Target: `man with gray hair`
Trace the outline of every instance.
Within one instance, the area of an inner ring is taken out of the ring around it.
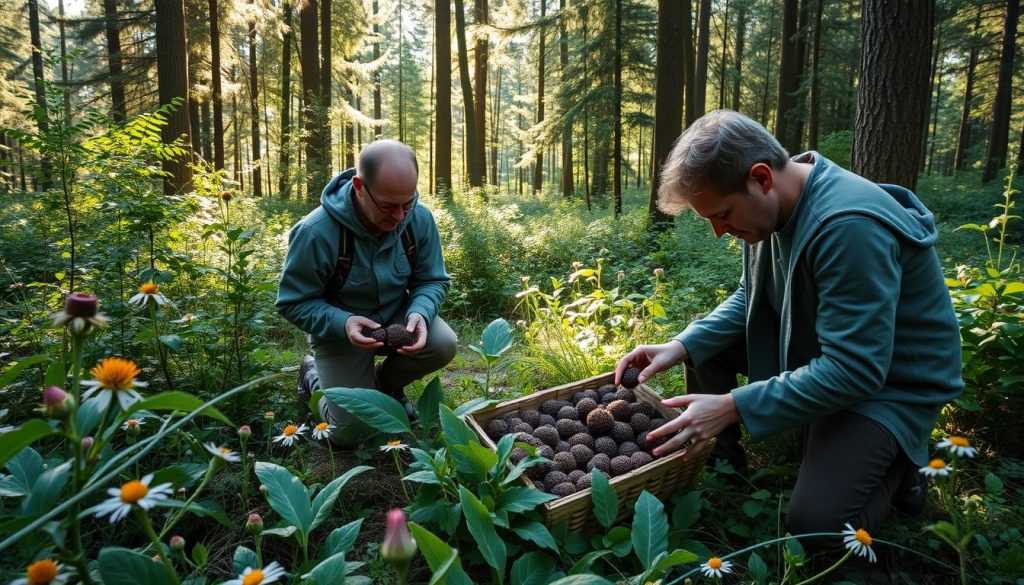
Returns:
[[[457,336],[438,314],[451,282],[445,270],[439,233],[431,212],[418,202],[418,166],[414,151],[399,141],[381,140],[369,144],[358,156],[357,168],[346,170],[332,179],[321,193],[321,205],[298,222],[289,233],[289,246],[281,276],[276,307],[280,314],[307,334],[314,354],[304,359],[300,374],[300,389],[347,387],[377,389],[401,401],[411,419],[417,414],[403,391],[407,384],[449,364],[456,351]],[[371,429],[325,397],[318,405],[323,420],[337,427],[330,439],[338,446],[350,446],[369,436]],[[388,345],[370,335],[373,330],[390,325],[404,328],[403,343]],[[375,365],[377,355],[386,356]]]
[[[731,110],[718,110],[698,119],[678,140],[662,168],[659,207],[673,215],[688,207],[709,221],[717,238],[727,234],[743,241],[743,273],[737,290],[706,317],[695,321],[666,344],[638,346],[617,363],[616,383],[629,364],[641,369],[640,382],[676,364],[686,364],[687,395],[664,400],[666,405],[686,407],[684,413],[647,436],[669,438],[656,455],[684,448],[697,453],[707,440],[718,438],[713,454],[745,472],[747,458],[739,443],[741,422],[755,440],[798,426],[806,430],[802,461],[785,520],[790,533],[839,532],[846,523],[871,531],[880,527],[891,506],[916,514],[925,501],[917,468],[927,464],[930,435],[942,407],[962,391],[959,329],[934,246],[937,236],[934,217],[914,194],[902,187],[872,183],[812,151],[790,158],[775,138],[756,122]],[[835,546],[835,541],[817,541],[815,546]],[[737,384],[738,373],[748,375],[746,383]]]

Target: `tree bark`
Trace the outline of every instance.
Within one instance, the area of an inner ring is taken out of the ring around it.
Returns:
[[[544,101],[545,85],[546,38],[544,25],[539,25],[536,30],[539,38],[538,61],[537,100],[536,121],[538,125],[544,121],[545,113],[545,105]],[[538,144],[534,166],[533,187],[533,193],[539,193],[543,187],[543,147]],[[547,0],[540,0],[540,19],[543,20],[546,16],[546,8]]]
[[[374,116],[375,120],[379,122],[383,119],[382,108],[381,79],[381,72],[378,68],[373,74],[373,94]],[[377,0],[372,1],[373,21],[372,29],[374,40],[372,48],[374,62],[378,61],[380,57],[380,48],[379,25],[378,21],[379,15],[379,4]],[[372,129],[374,138],[380,135],[380,126],[376,126]]]
[[[684,73],[685,126],[689,126],[696,118],[693,104],[696,98],[695,79],[695,60],[694,29],[693,25],[692,0],[684,0],[682,14],[682,29],[684,49],[684,56],[682,68]]]
[[[875,182],[899,184],[913,190],[916,186],[923,125],[926,117],[929,68],[934,30],[935,0],[863,0],[860,78],[852,157],[853,171]]]
[[[501,99],[503,70],[500,66],[497,70],[495,88],[494,94],[492,100],[492,116],[490,153],[491,185],[497,186],[499,178],[498,169],[498,164],[501,120],[500,116],[501,112]]]
[[[743,55],[745,47],[746,21],[748,7],[745,3],[741,3],[737,13],[735,57],[734,62],[735,75],[733,81],[732,110],[739,112],[741,108],[741,87]]]
[[[487,83],[488,75],[489,37],[482,30],[475,39],[474,70],[475,97],[474,102],[476,122],[476,141],[477,147],[475,153],[478,158],[477,165],[486,175],[486,122],[486,98],[488,87]],[[489,23],[488,0],[475,0],[475,22],[479,25],[485,25]]]
[[[331,0],[320,0],[321,4],[320,36],[321,84],[322,88],[320,102],[324,111],[321,118],[324,125],[321,130],[323,136],[322,147],[322,160],[326,166],[327,176],[330,176],[332,153],[332,132],[329,112],[332,106],[332,23]]]
[[[104,10],[110,90],[111,91],[112,111],[114,122],[123,122],[126,118],[126,108],[121,49],[119,24],[116,0],[103,0]]]
[[[451,9],[450,0],[435,0],[435,63],[436,85],[436,151],[434,155],[436,192],[450,200],[452,196],[451,157],[452,144],[451,77]]]
[[[223,108],[223,99],[221,77],[221,68],[218,0],[208,0],[211,49],[211,75],[213,107],[213,116],[214,168],[219,171],[225,168]]]
[[[573,124],[571,120],[563,130],[561,150],[561,188],[562,196],[567,198],[573,196],[575,188],[573,178],[573,161],[572,134]],[[560,14],[561,18],[559,31],[560,37],[560,64],[562,83],[568,83],[567,73],[568,63],[568,33],[566,23],[566,0],[560,0]]]
[[[323,138],[322,133],[324,108],[320,101],[322,88],[318,36],[318,5],[316,0],[300,0],[299,9],[300,31],[300,62],[302,73],[302,112],[306,158],[306,195],[309,201],[318,201],[320,191],[327,182],[327,165],[323,158]]]
[[[1019,0],[1007,0],[998,78],[985,165],[982,178],[983,184],[991,181],[1006,164],[1012,92],[1012,83],[1017,24],[1019,19]]]
[[[706,110],[706,93],[708,66],[710,29],[711,0],[700,0],[700,5],[698,19],[698,37],[696,53],[696,61],[694,79],[694,99],[693,104],[687,104],[688,112],[688,119],[695,120],[703,116]]]
[[[252,193],[254,197],[262,197],[263,193],[262,184],[260,123],[259,114],[259,92],[256,47],[256,23],[253,19],[249,24],[248,36],[249,86],[251,129],[252,185]],[[253,4],[256,0],[251,0]]]
[[[797,40],[799,12],[799,0],[783,0],[782,43],[778,82],[776,120],[774,133],[784,148],[795,155],[798,139],[794,136],[793,125],[790,119],[797,108],[797,99],[796,94],[799,89],[798,53]],[[863,43],[867,50],[873,49]],[[869,2],[879,0],[865,0],[865,4]]]
[[[718,109],[725,108],[726,100],[726,82],[727,72],[728,50],[729,12],[730,5],[729,0],[725,0],[722,21],[722,31],[721,35],[722,49],[719,72],[719,92]]]
[[[806,68],[808,48],[807,37],[809,4],[810,0],[801,0],[799,11],[796,51],[796,68],[798,88],[795,97],[795,110],[790,124],[793,140],[791,152],[801,152],[803,148],[803,143],[806,99],[806,91],[804,82],[806,75]]]
[[[39,133],[44,135],[49,132],[48,115],[44,83],[45,75],[43,67],[41,38],[38,5],[38,0],[28,0],[30,23],[30,33],[32,49],[32,64],[34,83],[34,90],[36,105],[41,114],[37,120],[37,126]],[[45,190],[52,184],[52,174],[51,161],[44,156],[40,162],[40,189]]]
[[[65,16],[64,0],[58,0],[58,23],[60,43],[61,67],[63,87],[64,114],[69,121],[72,119],[70,77],[68,71],[68,63],[66,45]]]
[[[613,215],[616,219],[622,215],[622,181],[621,177],[622,147],[622,23],[622,0],[615,0],[615,46],[614,69],[614,91],[613,114],[614,131],[612,160],[613,168]]]
[[[294,34],[292,27],[292,19],[293,9],[290,0],[283,0],[282,4],[283,16],[283,33],[281,79],[281,124],[279,154],[279,196],[283,199],[289,199],[291,184],[289,178],[290,173],[291,135],[291,75],[292,45]]]
[[[186,150],[190,150],[191,142],[190,120],[187,107],[189,101],[188,68],[188,59],[183,0],[155,0],[156,18],[161,24],[156,30],[156,40],[159,98],[161,104],[167,104],[176,98],[183,99],[178,108],[169,116],[167,125],[162,128],[162,138],[165,143],[170,143],[179,138],[184,137],[183,146]],[[186,155],[172,161],[164,161],[163,168],[172,175],[164,180],[164,191],[168,194],[181,192],[188,189],[191,183],[192,175],[190,156]]]
[[[775,14],[776,1],[772,0],[769,7],[769,24],[766,65],[764,75],[764,80],[761,103],[760,122],[767,128],[770,124],[768,110],[768,100],[770,84],[770,78],[772,67],[772,51],[774,43],[774,30],[775,22],[774,18]]]
[[[963,168],[965,153],[970,144],[971,134],[970,118],[972,105],[972,98],[976,67],[978,59],[978,42],[977,37],[981,24],[982,8],[979,4],[976,13],[968,65],[965,74],[965,87],[963,96],[961,117],[958,129],[958,135],[954,161],[954,172],[960,172]]]
[[[683,27],[685,23],[683,13],[689,10],[688,4],[673,0],[660,0],[657,30],[655,117],[652,160],[654,168],[649,199],[648,212],[652,227],[672,222],[672,217],[658,209],[657,201],[660,184],[660,170],[674,143],[682,131],[683,115],[683,94],[685,73],[678,65],[685,57],[685,47],[688,38]]]
[[[821,88],[819,76],[820,47],[821,31],[823,24],[823,8],[824,0],[817,0],[816,5],[814,31],[812,46],[812,71],[809,116],[808,141],[809,150],[818,150],[820,118],[820,98]]]

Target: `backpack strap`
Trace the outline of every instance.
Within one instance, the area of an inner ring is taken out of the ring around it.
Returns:
[[[342,289],[351,269],[353,263],[355,242],[354,234],[347,228],[343,225],[339,223],[339,250],[333,277],[325,292],[328,302],[332,301],[336,292]]]
[[[401,239],[404,251],[409,262],[411,270],[415,270],[418,257],[418,248],[412,229],[412,222],[409,222],[403,230],[401,234]]]

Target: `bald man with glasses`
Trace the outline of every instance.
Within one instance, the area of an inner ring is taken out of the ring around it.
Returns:
[[[418,166],[414,152],[399,141],[381,140],[369,144],[359,155],[357,166],[338,175],[322,190],[321,205],[297,223],[289,233],[289,246],[280,280],[276,307],[280,314],[307,334],[314,354],[304,359],[300,375],[300,393],[320,387],[374,388],[401,401],[411,419],[416,413],[404,392],[405,385],[447,365],[456,354],[457,336],[438,314],[450,286],[450,277],[445,270],[439,234],[431,212],[418,203]],[[322,419],[338,427],[331,439],[338,446],[353,446],[373,433],[369,427],[332,402],[322,399],[318,405]],[[412,345],[392,351],[368,335],[370,330],[399,323],[416,339]]]

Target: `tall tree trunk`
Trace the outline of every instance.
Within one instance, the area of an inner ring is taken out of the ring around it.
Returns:
[[[935,97],[932,118],[931,134],[932,139],[929,145],[929,135],[928,131],[929,127],[927,121],[925,125],[925,133],[922,144],[922,168],[924,165],[924,158],[926,149],[930,149],[930,153],[927,160],[927,175],[931,174],[934,162],[935,146],[938,127],[938,117],[942,101],[942,96],[941,92],[942,84],[941,53],[942,49],[941,40],[942,27],[940,22],[936,35],[935,50],[936,56],[934,60],[936,70],[933,74],[935,78],[934,89]]]
[[[618,218],[622,212],[622,181],[621,177],[622,145],[622,121],[621,117],[622,93],[622,0],[615,0],[615,37],[613,118],[614,127],[613,158],[613,217]]]
[[[745,47],[746,19],[748,9],[746,4],[741,2],[737,12],[736,37],[736,43],[734,63],[735,75],[733,81],[732,110],[739,112],[741,108],[741,87],[743,55]]]
[[[1017,26],[1019,18],[1019,0],[1007,0],[998,78],[984,170],[982,180],[985,184],[995,178],[998,172],[1006,165],[1012,91],[1012,80]]]
[[[538,59],[536,121],[538,125],[543,122],[545,114],[544,109],[546,46],[546,33],[544,25],[539,25],[536,30],[539,38]],[[534,167],[533,188],[533,193],[539,193],[543,187],[543,150],[542,145],[538,145]],[[547,0],[540,0],[540,19],[544,20],[546,16],[546,8]]]
[[[821,86],[819,76],[819,69],[821,31],[823,24],[823,5],[825,0],[817,0],[816,5],[814,31],[812,45],[812,70],[808,135],[809,150],[818,150],[820,116],[820,100]]]
[[[926,117],[928,79],[934,27],[935,0],[906,0],[899,2],[884,0],[864,0],[862,16],[862,44],[859,88],[852,157],[852,170],[873,181],[903,185],[912,190],[916,188],[922,127]]]
[[[189,149],[191,142],[190,122],[187,107],[189,101],[188,60],[183,0],[155,0],[157,22],[162,23],[156,30],[156,40],[159,98],[161,104],[167,104],[176,98],[182,99],[180,105],[169,117],[167,125],[162,128],[163,142],[168,143],[183,137],[184,148]],[[191,184],[192,174],[189,155],[184,155],[176,160],[163,162],[163,169],[172,174],[164,182],[165,193],[171,194],[187,190]]]
[[[807,38],[809,5],[810,0],[801,0],[799,11],[798,27],[796,49],[796,67],[798,88],[795,98],[795,108],[794,113],[795,119],[791,120],[790,126],[793,139],[792,152],[801,152],[803,148],[804,123],[805,115],[806,91],[804,81],[806,74],[806,66],[808,49]]]
[[[450,0],[435,0],[435,41],[436,103],[436,151],[434,155],[436,192],[450,200],[452,196],[451,157],[452,142],[451,79],[451,9]]]
[[[222,170],[225,166],[223,109],[223,95],[222,91],[218,0],[208,0],[211,49],[211,76],[213,97],[213,118],[214,166],[215,170]]]
[[[942,26],[941,21],[936,25],[935,42],[932,57],[930,70],[928,100],[926,104],[926,115],[924,124],[921,130],[922,134],[921,151],[919,154],[919,169],[926,169],[930,125],[930,113],[932,110],[932,104],[936,105],[935,110],[938,111],[938,96],[933,101],[933,95],[935,94],[937,77],[941,80],[939,76]],[[928,174],[930,174],[930,169],[927,170]]]
[[[284,199],[289,199],[291,184],[289,178],[291,173],[290,166],[290,157],[292,144],[291,133],[291,76],[292,44],[294,36],[292,25],[293,8],[290,0],[283,0],[282,4],[283,16],[283,30],[281,80],[281,124],[279,154],[279,196]]]
[[[476,120],[474,102],[474,94],[469,74],[468,53],[468,42],[466,38],[465,11],[463,0],[455,0],[456,37],[460,77],[464,106],[464,148],[469,186],[474,187],[482,186],[484,182],[484,169],[479,166],[481,159],[478,150],[483,146],[477,143]]]
[[[648,212],[652,226],[664,225],[672,221],[672,217],[658,209],[657,204],[661,168],[674,143],[682,131],[683,115],[683,105],[682,101],[685,72],[678,65],[684,58],[689,37],[685,34],[683,13],[689,11],[688,2],[681,3],[674,0],[660,0],[657,30],[655,117],[652,160],[655,171],[652,175]]]
[[[728,49],[729,11],[729,0],[725,0],[722,22],[722,31],[721,35],[722,49],[719,72],[719,92],[718,109],[725,108],[726,100],[726,81],[727,71]]]
[[[696,88],[695,77],[696,67],[695,63],[696,55],[694,40],[694,32],[692,6],[692,0],[684,0],[682,14],[682,29],[684,48],[684,56],[682,68],[684,72],[685,127],[689,126],[696,118],[696,111],[693,105],[696,100]]]
[[[300,0],[299,7],[300,33],[300,62],[302,73],[302,112],[306,158],[306,196],[309,201],[318,201],[320,192],[327,181],[327,165],[323,157],[323,136],[321,131],[323,127],[324,107],[320,101],[322,88],[318,36],[318,5],[316,0]]]
[[[373,83],[374,117],[378,122],[383,119],[382,108],[381,79],[381,70],[378,68],[373,74]],[[373,24],[372,28],[374,39],[372,48],[374,62],[378,61],[380,57],[380,48],[379,25],[378,21],[379,15],[379,4],[377,0],[373,0],[372,4],[373,18]],[[381,126],[375,126],[373,129],[373,135],[376,139],[380,134]]]
[[[963,96],[961,117],[958,129],[958,135],[954,163],[954,171],[959,173],[963,168],[965,153],[970,144],[971,132],[970,119],[972,104],[972,97],[976,66],[978,59],[978,41],[977,37],[981,24],[982,8],[979,4],[976,13],[968,65],[965,75],[965,87]]]
[[[561,188],[562,196],[567,198],[573,195],[575,188],[573,180],[573,158],[572,139],[573,121],[569,121],[563,129],[561,151]],[[560,36],[560,65],[562,84],[568,83],[567,71],[568,65],[568,33],[566,23],[566,0],[560,0],[560,26],[559,30]]]
[[[1017,159],[1016,169],[1015,173],[1018,176],[1024,175],[1024,125],[1022,125],[1020,136],[1020,142],[1019,140]]]
[[[591,196],[590,161],[589,138],[590,131],[589,118],[589,107],[583,107],[583,136],[584,140],[583,161],[583,180],[586,206],[588,211],[592,211]],[[585,3],[581,8],[581,13],[583,45],[586,46],[588,42],[588,30],[589,10]],[[587,56],[583,54],[583,75],[584,79],[589,79],[587,68]]]
[[[481,30],[475,41],[474,70],[475,98],[474,102],[476,122],[476,141],[477,147],[475,153],[478,158],[477,165],[486,176],[486,103],[488,71],[489,43],[489,36]],[[478,25],[487,25],[489,21],[488,0],[475,0],[475,20]]]
[[[269,198],[273,196],[273,179],[271,171],[271,135],[269,115],[269,110],[267,106],[267,99],[268,93],[267,88],[266,75],[260,76],[260,92],[262,97],[263,125],[263,131],[265,138],[263,142],[265,149],[261,158],[262,166],[265,170],[266,190],[266,194]]]
[[[213,162],[212,137],[212,130],[211,126],[212,122],[211,106],[209,97],[201,103],[201,120],[202,154],[205,161]]]
[[[492,116],[490,153],[491,185],[497,186],[499,181],[498,168],[498,159],[501,122],[501,99],[503,70],[500,66],[497,70],[495,88],[494,94],[492,100]]]
[[[245,191],[245,177],[243,171],[241,155],[241,127],[239,121],[239,110],[237,100],[238,92],[233,92],[231,98],[232,134],[233,150],[233,173],[235,181],[239,184],[239,190]],[[230,83],[234,85],[237,79],[237,69],[235,65],[232,65],[229,78]]]
[[[320,39],[321,49],[320,53],[321,65],[321,94],[320,103],[323,110],[321,120],[324,125],[321,129],[323,138],[322,143],[322,160],[326,166],[326,175],[330,177],[332,154],[332,140],[333,136],[329,114],[332,104],[332,23],[331,0],[321,0]]]
[[[252,193],[254,197],[262,197],[263,193],[262,184],[260,123],[259,114],[259,93],[256,45],[256,23],[253,19],[249,24],[248,38],[249,64],[249,86],[251,129],[252,185]],[[250,0],[254,4],[256,0]]]
[[[201,126],[200,119],[200,106],[195,93],[190,90],[190,94],[188,104],[188,113],[191,132],[191,147],[193,156],[197,158],[201,158],[202,148]]]
[[[41,37],[38,7],[38,0],[28,0],[30,23],[30,33],[32,49],[32,65],[36,106],[41,114],[37,121],[38,132],[45,135],[49,132],[48,115],[44,84],[45,76],[43,67]],[[40,189],[44,190],[49,188],[52,184],[52,175],[51,161],[45,157],[40,162]]]
[[[688,114],[688,119],[695,120],[703,116],[706,110],[706,94],[708,74],[709,44],[710,32],[711,0],[700,0],[700,9],[699,7],[695,73],[694,78],[694,99],[693,104],[687,104]]]
[[[103,0],[108,59],[109,81],[111,94],[113,119],[117,122],[123,122],[126,118],[126,107],[120,39],[120,26],[117,9],[117,0]]]
[[[782,43],[778,83],[776,120],[774,133],[784,148],[795,155],[798,145],[798,140],[793,131],[793,117],[797,107],[797,93],[799,89],[798,52],[798,35],[799,0],[783,0]]]
[[[763,126],[767,127],[770,125],[768,103],[769,89],[771,85],[770,80],[773,62],[772,61],[772,50],[774,45],[775,23],[775,14],[776,0],[771,0],[769,7],[769,28],[768,35],[766,65],[764,75],[764,81],[762,93],[760,120]]]
[[[405,142],[404,97],[404,75],[405,63],[404,40],[404,29],[403,0],[399,0],[398,3],[398,66],[398,133],[399,141]]]
[[[63,88],[64,114],[70,122],[72,117],[71,106],[71,96],[70,79],[68,71],[68,63],[66,45],[65,17],[64,0],[58,0],[58,21],[60,44],[61,66]]]

